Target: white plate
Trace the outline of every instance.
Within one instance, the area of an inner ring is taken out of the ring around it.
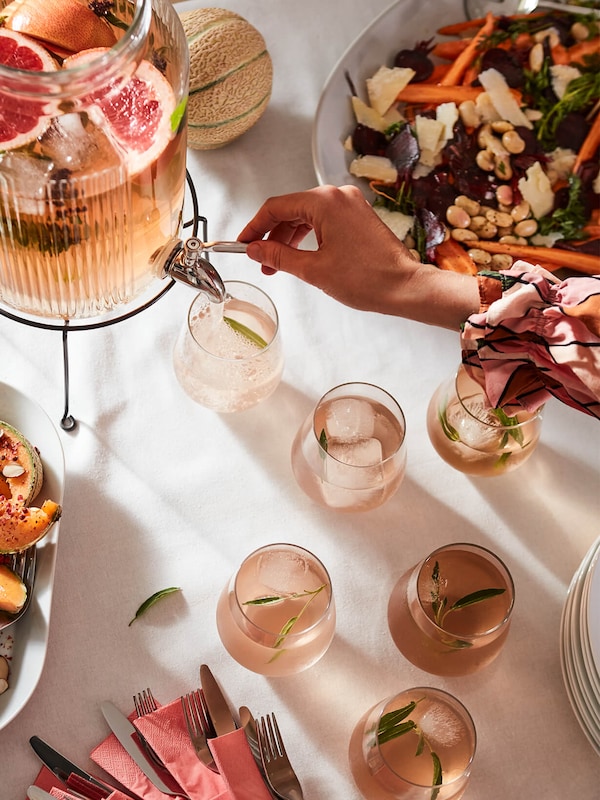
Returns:
[[[597,672],[600,676],[600,557],[597,557],[591,574],[588,595],[588,632],[589,640],[594,662]]]
[[[355,121],[351,106],[350,91],[344,75],[348,72],[360,97],[366,99],[365,79],[373,75],[381,65],[391,66],[396,53],[404,47],[413,48],[417,42],[434,36],[443,42],[444,37],[438,37],[436,32],[439,27],[466,19],[461,0],[436,0],[434,9],[424,10],[422,0],[399,0],[377,17],[370,25],[349,47],[333,69],[324,86],[317,109],[313,129],[312,145],[313,163],[319,183],[337,185],[354,184],[368,194],[368,181],[350,176],[348,168],[353,155],[343,148],[343,143],[354,127]]]
[[[597,715],[591,711],[596,710],[597,700],[595,693],[589,682],[582,659],[581,641],[579,637],[580,632],[581,596],[587,573],[599,544],[595,543],[589,550],[572,578],[563,609],[560,628],[560,658],[566,692],[574,713],[586,737],[598,755],[600,755],[600,728]]]
[[[22,709],[33,694],[41,675],[46,655],[54,579],[55,565],[60,523],[58,521],[38,545],[37,571],[34,590],[30,605],[23,618],[11,628],[15,639],[8,690],[0,696],[0,729],[6,726]],[[40,493],[34,503],[39,506],[45,499],[51,499],[62,505],[63,500],[65,470],[63,449],[57,430],[47,414],[37,403],[13,387],[0,382],[0,418],[18,429],[39,449],[44,469],[44,482]]]

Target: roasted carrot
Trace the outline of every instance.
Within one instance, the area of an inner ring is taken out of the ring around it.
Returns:
[[[474,60],[478,49],[483,40],[493,32],[495,21],[493,14],[490,11],[485,18],[485,22],[474,37],[470,41],[467,47],[458,55],[447,74],[440,83],[445,86],[455,86],[460,84],[464,73]]]
[[[461,245],[451,237],[435,247],[435,263],[441,269],[466,274],[477,274],[477,267],[471,258]]]
[[[600,37],[585,40],[567,48],[562,45],[558,44],[551,48],[552,60],[554,64],[566,65],[583,63],[586,56],[592,56],[600,53]]]
[[[461,39],[451,40],[437,43],[431,52],[432,55],[444,60],[453,61],[458,57],[469,44],[471,41],[470,37]]]
[[[450,86],[439,84],[417,83],[419,84],[409,84],[398,94],[397,99],[405,103],[438,104],[449,102],[454,102],[458,105],[465,100],[476,100],[478,95],[483,91],[483,87],[479,86],[454,85]],[[510,90],[520,103],[522,94],[517,90]]]
[[[573,168],[573,173],[577,175],[583,163],[594,158],[600,146],[600,112],[598,112],[590,129],[577,154]]]
[[[466,86],[472,85],[478,77],[480,70],[478,65],[474,64],[467,68],[463,75],[461,83]]]
[[[447,25],[440,28],[436,31],[439,35],[450,36],[459,36],[466,33],[466,32],[479,30],[485,23],[485,17],[463,21]]]
[[[477,18],[443,26],[437,30],[438,34],[448,36],[461,35],[469,31],[479,29],[486,23],[486,18]],[[534,14],[517,14],[506,17],[511,20],[531,19],[537,16],[543,16],[545,12],[537,12]]]
[[[591,275],[600,275],[600,264],[597,256],[563,249],[513,244],[507,244],[494,241],[480,240],[474,243],[469,242],[469,245],[493,254],[508,254],[517,259],[522,259],[535,264],[539,262],[548,265],[552,265],[552,271],[561,268],[565,268]]]
[[[436,64],[432,73],[430,77],[426,80],[421,82],[422,83],[430,85],[431,84],[438,84],[449,69],[451,65],[446,63],[442,63],[440,64]]]

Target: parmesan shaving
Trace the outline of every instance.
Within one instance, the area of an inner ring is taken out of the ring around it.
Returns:
[[[416,73],[413,69],[396,67],[391,68],[383,66],[371,77],[366,80],[367,91],[370,104],[382,117],[390,108],[396,100],[399,93],[412,79]]]
[[[521,109],[515,97],[512,93],[502,74],[494,68],[490,68],[480,73],[479,78],[481,84],[486,91],[494,107],[499,114],[501,118],[510,122],[516,126],[522,126],[532,130],[533,125]]]
[[[552,211],[554,204],[554,194],[552,190],[550,182],[540,163],[537,160],[532,166],[527,169],[525,178],[520,178],[518,182],[518,187],[524,200],[528,202],[531,208],[532,213],[535,218],[539,219]]]

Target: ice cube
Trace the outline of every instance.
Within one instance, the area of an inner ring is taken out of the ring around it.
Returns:
[[[473,400],[469,406],[470,415],[460,404],[447,407],[447,421],[458,433],[463,444],[482,452],[494,452],[500,448],[502,433],[498,428],[498,420],[490,409],[483,402],[476,404]]]
[[[324,497],[329,506],[339,508],[358,506],[369,502],[377,494],[383,491],[383,481],[382,450],[380,441],[371,437],[350,442],[345,442],[334,439],[328,442],[328,457],[325,462],[324,481],[321,488]]]
[[[9,151],[0,156],[0,192],[7,197],[5,204],[16,208],[19,214],[44,214],[45,208],[46,188],[53,166],[51,161],[16,151]]]
[[[304,589],[303,580],[309,571],[309,565],[303,557],[297,554],[281,551],[265,552],[260,557],[258,568],[258,575],[265,588],[281,596]]]
[[[431,703],[419,720],[419,726],[436,751],[445,748],[450,748],[460,743],[465,731],[464,725],[449,708],[444,705]]]
[[[347,440],[359,437],[372,437],[374,431],[375,419],[372,407],[367,401],[350,397],[335,400],[331,402],[326,411],[325,428],[328,438],[337,438]]]
[[[368,437],[348,441],[332,438],[328,440],[327,452],[334,459],[345,464],[360,467],[366,467],[380,464],[383,458],[381,442],[377,438]]]
[[[103,132],[84,120],[79,113],[69,113],[56,118],[46,132],[41,140],[42,153],[53,161],[55,169],[67,169],[74,172],[106,170],[109,166],[118,166],[120,161],[114,149]]]

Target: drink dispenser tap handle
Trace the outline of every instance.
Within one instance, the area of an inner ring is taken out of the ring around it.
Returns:
[[[201,255],[204,249],[202,241],[195,237],[191,237],[183,242],[178,241],[164,261],[163,270],[164,274],[180,281],[191,287],[207,293],[211,301],[221,303],[225,301],[226,291],[222,279],[211,263]]]

